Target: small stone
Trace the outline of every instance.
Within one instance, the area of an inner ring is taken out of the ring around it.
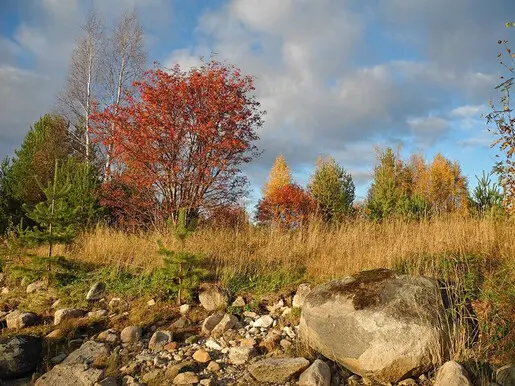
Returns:
[[[292,347],[293,343],[290,341],[286,339],[282,339],[279,344],[284,350],[288,350]]]
[[[157,302],[153,299],[150,299],[147,303],[148,306],[150,307],[155,305],[156,303]]]
[[[254,347],[257,343],[255,339],[251,338],[246,338],[242,340],[241,339],[240,346],[247,347]]]
[[[191,372],[185,372],[179,374],[174,378],[173,383],[175,385],[188,385],[195,384],[199,383],[199,379],[197,375],[195,373]]]
[[[137,326],[128,326],[122,330],[121,335],[120,333],[120,338],[123,343],[136,343],[140,341],[142,335],[142,331],[141,327]]]
[[[62,335],[62,331],[60,329],[56,329],[47,334],[46,337],[48,339],[53,339],[60,338]]]
[[[238,319],[234,315],[228,314],[224,314],[222,318],[219,322],[211,331],[211,335],[215,336],[216,337],[222,336],[225,332],[231,329],[238,323]]]
[[[101,282],[97,282],[93,284],[86,296],[86,300],[89,301],[97,301],[103,298],[105,294],[106,288],[106,287],[105,283]]]
[[[150,350],[155,351],[161,351],[163,350],[165,345],[169,343],[173,340],[173,336],[172,332],[168,331],[156,331],[152,336],[149,342],[148,346]]]
[[[194,366],[196,362],[192,361],[184,361],[186,362],[181,362],[177,364],[169,366],[166,371],[165,374],[166,378],[171,379],[173,380],[181,371],[182,370],[190,368]]]
[[[280,332],[276,330],[271,330],[267,335],[263,341],[258,346],[263,348],[269,353],[273,352],[277,347],[278,346],[281,339],[281,334]]]
[[[212,372],[216,372],[220,371],[221,368],[219,363],[215,362],[216,361],[212,361],[208,364],[207,369],[208,371]]]
[[[269,315],[264,315],[259,318],[253,323],[253,327],[260,328],[268,328],[273,325],[274,319]]]
[[[206,379],[204,379],[200,380],[199,384],[205,386],[215,386],[215,382],[210,378]]]
[[[222,346],[216,341],[212,338],[210,338],[205,341],[204,345],[208,348],[212,350],[220,351],[222,350]]]
[[[115,330],[110,329],[100,333],[97,338],[97,340],[103,342],[114,343],[118,342],[119,338]]]
[[[302,373],[299,379],[299,386],[330,386],[331,382],[331,372],[329,366],[323,361],[318,359],[313,362],[311,366]]]
[[[7,315],[5,319],[6,320],[7,328],[16,329],[20,329],[35,325],[38,323],[39,319],[35,313],[27,312],[14,311]]]
[[[51,306],[52,309],[55,309],[61,304],[61,300],[59,299],[57,299]]]
[[[108,312],[109,311],[101,309],[103,310],[99,310],[88,312],[87,316],[90,318],[96,319],[100,319],[108,316]]]
[[[127,311],[129,308],[129,304],[124,300],[118,297],[114,297],[116,298],[113,298],[109,301],[108,306],[110,310],[121,311]]]
[[[177,329],[182,329],[188,327],[190,324],[189,320],[185,317],[183,316],[178,319],[172,324],[172,328]]]
[[[94,384],[96,385],[93,386],[117,386],[117,383],[116,378],[112,377],[108,377]]]
[[[57,325],[64,321],[78,318],[82,318],[85,314],[86,313],[82,310],[78,309],[60,309],[55,312],[54,317],[54,325]]]
[[[311,291],[311,287],[309,284],[303,283],[304,284],[300,284],[294,297],[293,296],[292,307],[297,308],[302,308],[302,307],[307,296]]]
[[[202,325],[202,333],[206,335],[209,335],[213,329],[217,326],[224,316],[225,315],[220,313],[216,313],[212,315],[211,315],[205,319]]]
[[[198,336],[194,335],[193,335],[189,336],[189,337],[185,339],[185,343],[188,344],[192,344],[197,343],[198,339]]]
[[[348,378],[347,379],[347,385],[352,386],[358,386],[360,383],[361,378],[357,375],[354,374]]]
[[[51,363],[55,365],[60,363],[68,356],[64,353],[62,353],[50,359]]]
[[[169,352],[172,352],[176,350],[178,345],[177,342],[170,342],[164,346],[163,349]]]
[[[245,311],[243,314],[243,316],[254,319],[257,319],[258,315],[254,312],[250,311]]]
[[[8,294],[9,292],[9,288],[5,287],[2,287],[1,294]]]
[[[238,296],[234,301],[232,304],[233,307],[244,307],[246,305],[245,301],[242,296]]]
[[[26,289],[26,293],[28,294],[33,293],[37,291],[42,290],[46,288],[46,284],[42,281],[37,281],[28,285]]]
[[[228,353],[229,362],[235,365],[241,365],[247,363],[250,359],[256,355],[255,349],[252,347],[247,347],[242,346],[238,347],[233,347],[229,349],[229,355]]]
[[[251,364],[248,369],[251,375],[258,381],[284,384],[288,380],[308,368],[309,364],[308,360],[304,358],[268,358],[255,363]]]
[[[193,355],[193,359],[198,362],[201,363],[206,363],[212,360],[208,352],[203,349],[198,349]]]
[[[184,304],[179,307],[179,312],[183,315],[185,315],[190,311],[191,307],[189,304]]]
[[[143,375],[142,380],[144,383],[148,383],[153,381],[164,373],[161,371],[163,370],[155,369]]]

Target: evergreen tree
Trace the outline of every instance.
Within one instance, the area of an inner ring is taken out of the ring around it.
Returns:
[[[66,159],[72,152],[71,141],[68,135],[68,126],[64,118],[58,115],[47,115],[40,118],[29,131],[25,137],[20,149],[15,152],[16,156],[13,160],[12,166],[9,172],[9,178],[13,197],[25,204],[32,206],[45,199],[45,195],[42,190],[41,186],[47,186],[52,180],[54,173],[54,165],[56,160],[61,161]]]
[[[290,170],[282,154],[280,154],[276,159],[270,171],[269,177],[263,189],[263,197],[265,198],[271,195],[273,191],[277,189],[282,188],[292,183],[292,178]]]
[[[7,157],[0,163],[0,236],[6,234],[10,228],[19,223],[24,214],[22,208],[21,203],[13,197],[11,180],[10,179],[10,173],[12,166],[9,158]]]
[[[481,178],[475,176],[478,183],[472,193],[471,201],[473,206],[480,216],[495,212],[500,213],[503,211],[503,195],[497,184],[492,182],[490,178],[491,174],[487,174],[483,171]]]
[[[351,175],[332,158],[325,159],[319,158],[317,162],[317,166],[308,186],[309,191],[318,204],[319,209],[325,221],[337,220],[351,213],[352,209],[352,204],[355,197],[355,186]]]
[[[180,305],[184,297],[190,297],[193,290],[198,287],[202,278],[206,275],[206,271],[199,267],[203,259],[203,255],[196,253],[190,253],[185,250],[185,243],[186,239],[196,227],[195,221],[187,222],[187,211],[182,207],[179,212],[177,224],[174,226],[170,220],[168,224],[174,235],[180,243],[180,251],[174,251],[166,248],[161,241],[158,241],[159,249],[158,253],[164,257],[164,269],[166,284],[167,287],[177,294],[177,304]]]
[[[26,245],[38,245],[47,243],[49,247],[48,252],[48,257],[52,257],[52,249],[55,244],[68,244],[75,238],[75,230],[74,226],[79,208],[72,208],[65,198],[70,191],[72,185],[68,182],[58,185],[58,162],[55,160],[54,175],[53,182],[49,183],[47,187],[42,189],[46,199],[31,209],[25,203],[24,208],[27,212],[28,217],[34,221],[37,225],[26,229],[21,232],[20,237]]]

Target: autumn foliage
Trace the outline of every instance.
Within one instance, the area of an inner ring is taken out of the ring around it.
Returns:
[[[105,149],[112,149],[109,155],[112,161],[109,178],[104,191],[104,205],[114,208],[119,217],[136,219],[154,217],[176,219],[180,208],[186,208],[189,216],[196,216],[219,206],[231,205],[244,194],[247,182],[240,172],[240,167],[249,162],[258,154],[255,142],[258,138],[256,130],[262,125],[263,112],[253,94],[254,82],[252,77],[242,75],[238,69],[215,61],[211,61],[184,73],[178,65],[168,72],[158,68],[147,71],[141,81],[135,82],[136,96],[127,96],[123,104],[110,106],[93,116],[95,137]]]
[[[283,228],[296,228],[307,222],[308,218],[316,209],[316,205],[310,194],[297,184],[290,183],[290,184],[274,189],[269,194],[259,201],[257,208],[256,220],[262,224],[277,226]]]

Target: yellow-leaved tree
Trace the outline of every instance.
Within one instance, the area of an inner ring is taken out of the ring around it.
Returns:
[[[279,154],[274,163],[270,171],[268,180],[265,184],[263,190],[263,197],[269,197],[272,193],[272,192],[278,189],[286,186],[292,183],[292,178],[290,170],[282,154]]]

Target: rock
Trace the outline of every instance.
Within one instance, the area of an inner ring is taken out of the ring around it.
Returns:
[[[228,354],[229,362],[235,365],[241,365],[247,363],[250,359],[256,355],[255,349],[253,347],[243,346],[235,347],[230,348]]]
[[[172,324],[172,328],[177,329],[182,329],[189,326],[190,324],[189,320],[185,317],[183,316],[178,319],[173,323]]]
[[[266,307],[269,312],[273,314],[276,314],[278,310],[279,310],[284,307],[284,300],[282,299],[278,299],[280,300],[276,303],[270,306],[268,306]]]
[[[502,386],[510,386],[515,385],[515,366],[513,365],[509,365],[499,368],[496,372],[496,383]]]
[[[188,344],[192,344],[197,343],[198,339],[198,336],[194,335],[193,335],[189,336],[189,337],[185,339],[185,343]]]
[[[198,362],[201,363],[206,363],[212,360],[208,352],[203,349],[198,349],[193,355],[193,359]]]
[[[149,299],[151,300],[147,301],[147,305],[150,307],[154,306],[156,303],[157,302],[153,299]]]
[[[255,339],[251,338],[244,338],[246,339],[242,339],[240,343],[240,346],[249,347],[254,347],[257,343]]]
[[[219,286],[215,285],[203,285],[200,289],[199,300],[202,306],[208,311],[214,311],[218,310],[225,309],[228,305],[229,298],[228,293],[225,289]]]
[[[62,331],[60,329],[56,329],[47,334],[45,338],[50,339],[56,339],[61,337],[62,335]]]
[[[98,341],[103,342],[112,343],[116,343],[120,340],[115,330],[110,329],[100,333],[97,338]]]
[[[297,308],[302,308],[303,305],[306,298],[311,291],[311,285],[304,283],[300,284],[295,295],[294,295],[292,303],[292,307]]]
[[[238,322],[238,318],[233,315],[229,314],[224,314],[222,318],[219,322],[211,331],[211,335],[218,337],[223,335],[223,333],[233,328]]]
[[[64,353],[62,353],[50,359],[51,363],[55,365],[60,363],[68,356]]]
[[[165,350],[169,352],[172,352],[176,350],[178,345],[177,342],[171,342],[167,344],[162,348]]]
[[[155,351],[162,351],[166,345],[172,341],[173,339],[173,333],[169,331],[156,331],[152,336],[149,342],[148,346],[150,350]]]
[[[56,309],[61,303],[61,301],[62,300],[58,299],[56,301],[55,300],[51,306],[52,309]]]
[[[101,299],[105,296],[106,287],[105,283],[101,282],[97,282],[93,284],[86,296],[86,300],[89,301],[97,301]]]
[[[215,382],[210,378],[206,379],[204,379],[200,380],[199,384],[205,386],[215,386]]]
[[[93,386],[116,386],[118,385],[115,377],[107,377],[102,380],[94,384],[96,385]]]
[[[175,385],[188,385],[195,384],[199,383],[199,379],[197,375],[195,373],[191,372],[185,372],[179,374],[174,378],[173,383]]]
[[[6,320],[7,328],[17,329],[21,329],[27,327],[35,325],[39,322],[39,318],[35,313],[27,312],[14,311],[7,315],[5,319]]]
[[[202,325],[202,329],[201,330],[203,334],[208,335],[210,334],[213,329],[217,326],[224,316],[225,315],[220,313],[216,313],[207,317],[204,321]]]
[[[185,315],[190,311],[191,307],[189,304],[184,304],[179,307],[179,312],[183,315]]]
[[[398,386],[417,386],[417,381],[412,378],[408,378],[404,380],[403,380],[398,383]]]
[[[101,309],[103,310],[99,310],[88,312],[87,315],[88,318],[99,319],[103,318],[108,316],[108,312],[109,311]]]
[[[81,347],[69,354],[66,358],[62,363],[68,365],[83,364],[90,365],[98,358],[106,356],[110,354],[110,349],[106,344],[93,341],[90,340],[81,345]]]
[[[85,313],[83,310],[77,309],[60,309],[55,312],[54,317],[54,325],[59,325],[61,322],[72,319],[84,317]]]
[[[206,347],[212,350],[221,351],[223,348],[217,341],[212,338],[208,338],[204,343],[205,347]]]
[[[276,330],[271,330],[267,335],[263,341],[259,344],[259,347],[263,348],[268,352],[270,353],[274,351],[278,346],[282,336],[280,332]]]
[[[123,329],[120,335],[120,338],[123,343],[136,343],[140,341],[142,335],[142,331],[141,327],[137,326],[128,326]]]
[[[37,291],[42,290],[46,288],[46,286],[45,282],[41,281],[37,281],[30,284],[26,287],[26,293],[28,294],[33,293]]]
[[[41,359],[42,353],[42,343],[40,338],[26,335],[17,335],[17,336],[5,338],[0,338],[0,380],[14,378],[19,378],[30,374],[35,370]]]
[[[165,373],[166,378],[174,380],[173,379],[183,370],[187,370],[195,365],[195,361],[184,361],[168,367]]]
[[[113,311],[117,311],[122,312],[127,311],[129,308],[129,304],[124,300],[118,297],[115,297],[110,300],[108,304],[108,308]]]
[[[331,382],[331,372],[329,367],[324,361],[317,359],[313,363],[309,368],[302,373],[299,379],[299,386],[330,386]]]
[[[245,301],[242,296],[238,296],[234,301],[232,304],[232,307],[244,307],[246,305]]]
[[[7,287],[2,287],[1,294],[8,294],[9,292],[9,288]]]
[[[151,382],[155,380],[163,374],[163,371],[158,369],[155,369],[143,375],[142,380],[144,383],[148,383]]]
[[[253,323],[253,327],[260,328],[267,328],[271,327],[274,321],[274,319],[269,315],[264,315],[259,318]]]
[[[360,385],[360,378],[359,376],[354,374],[347,379],[347,383],[346,384],[350,386],[356,386]]]
[[[267,382],[283,384],[286,381],[307,369],[309,365],[309,361],[304,358],[268,358],[252,364],[248,368],[251,375],[259,382]]]
[[[356,374],[384,383],[394,383],[407,377],[417,376],[429,370],[438,359],[447,357],[448,337],[443,327],[446,317],[438,282],[430,278],[401,275],[387,269],[380,269],[360,273],[343,279],[336,280],[314,288],[306,298],[302,309],[299,334],[303,342],[326,357],[339,363]]]
[[[472,386],[465,369],[455,361],[448,361],[441,366],[437,373],[436,379],[434,385],[435,386]]]
[[[60,364],[55,366],[49,371],[36,380],[35,386],[82,386],[93,386],[103,378],[104,378],[104,370],[93,368],[87,368],[82,364],[66,365]]]
[[[212,372],[216,372],[220,371],[221,368],[219,363],[215,362],[216,361],[212,361],[208,364],[207,369],[208,371]]]

